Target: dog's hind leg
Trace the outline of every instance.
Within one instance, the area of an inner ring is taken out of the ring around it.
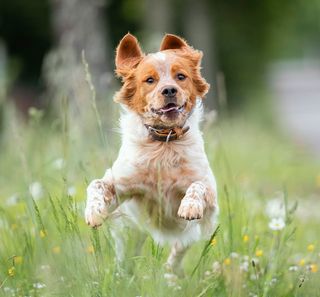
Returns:
[[[165,276],[170,282],[170,277],[183,276],[184,272],[183,273],[182,262],[183,258],[188,248],[187,246],[183,246],[180,242],[176,242],[171,248],[171,250],[169,256],[165,265],[168,273],[167,272]]]

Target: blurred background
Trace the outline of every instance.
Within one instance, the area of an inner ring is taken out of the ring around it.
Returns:
[[[49,114],[53,114],[62,97],[66,97],[75,115],[84,111],[90,95],[85,80],[85,73],[82,58],[82,50],[89,65],[98,100],[111,100],[110,95],[119,86],[119,82],[114,76],[114,49],[119,41],[128,31],[136,35],[145,51],[157,51],[161,38],[165,32],[177,34],[187,39],[190,44],[204,52],[203,73],[212,86],[206,101],[206,109],[216,109],[220,115],[248,112],[265,121],[266,126],[276,124],[300,146],[305,147],[320,158],[320,0],[285,0],[281,1],[273,0],[264,1],[208,0],[162,0],[31,0],[27,1],[13,0],[2,0],[0,4],[0,113],[4,111],[4,105],[9,101],[18,109],[21,116],[26,115],[30,107],[35,107]],[[4,117],[0,115],[0,123]]]

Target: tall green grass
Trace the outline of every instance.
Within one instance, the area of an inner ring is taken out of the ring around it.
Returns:
[[[94,109],[87,109],[85,114],[78,116],[67,109],[68,103],[64,98],[59,114],[48,120],[41,111],[31,110],[28,120],[23,121],[11,105],[6,106],[4,128],[1,139],[0,212],[0,296],[234,296],[320,296],[319,259],[319,218],[313,209],[319,207],[320,183],[320,165],[276,131],[249,117],[239,117],[220,120],[213,125],[208,122],[203,123],[206,149],[213,170],[217,178],[221,211],[219,232],[209,242],[198,242],[191,247],[184,260],[185,275],[169,286],[164,277],[164,264],[170,248],[157,245],[149,236],[143,243],[141,253],[136,255],[134,251],[140,237],[136,231],[126,230],[125,235],[127,239],[125,261],[119,265],[115,260],[115,245],[110,234],[110,228],[115,227],[112,221],[107,221],[100,229],[90,229],[84,222],[85,189],[90,180],[103,175],[104,171],[116,157],[121,139],[116,131],[118,113],[111,110],[116,105],[99,101]],[[272,231],[268,225],[270,221],[265,211],[267,202],[277,196],[285,207],[285,227],[279,231]],[[97,111],[101,120],[97,121]]]

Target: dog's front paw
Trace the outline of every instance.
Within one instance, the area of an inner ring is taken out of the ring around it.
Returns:
[[[116,203],[115,194],[115,190],[113,185],[110,185],[101,180],[93,180],[89,185],[87,189],[87,201],[85,211],[85,219],[88,225],[92,227],[96,227],[100,226],[107,217],[109,212],[109,209],[112,204]]]
[[[200,219],[203,217],[204,207],[202,203],[198,199],[188,198],[190,197],[186,197],[181,200],[180,208],[179,206],[178,212],[178,216],[181,218],[188,220]]]

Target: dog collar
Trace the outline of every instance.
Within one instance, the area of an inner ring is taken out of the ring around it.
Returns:
[[[147,128],[152,139],[155,140],[163,142],[167,142],[176,140],[182,137],[190,128],[189,126],[183,127],[185,128],[181,127],[170,128],[157,126],[155,127],[145,124],[146,129]]]

